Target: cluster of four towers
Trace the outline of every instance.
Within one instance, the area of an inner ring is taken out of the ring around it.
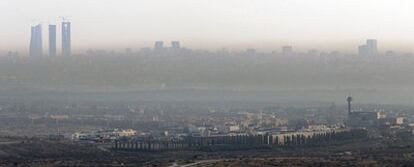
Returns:
[[[30,51],[30,56],[34,57],[37,56],[43,56],[42,37],[42,28],[41,24],[37,24],[39,25],[33,26],[31,28]],[[62,24],[62,54],[63,56],[67,56],[71,55],[71,23],[67,21],[63,21]],[[49,56],[56,56],[57,54],[57,30],[56,25],[49,25]]]

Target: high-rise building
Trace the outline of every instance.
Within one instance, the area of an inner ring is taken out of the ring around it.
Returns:
[[[56,56],[56,25],[49,25],[49,56]]]
[[[293,50],[292,46],[283,46],[282,49],[282,55],[292,55],[293,54]]]
[[[374,56],[378,54],[377,41],[378,40],[372,39],[368,39],[366,42],[367,51],[367,55],[372,56]]]
[[[378,55],[377,40],[373,39],[369,39],[367,40],[365,45],[360,45],[358,48],[358,52],[360,56],[374,56]]]
[[[43,52],[42,41],[42,29],[40,24],[31,27],[31,32],[30,49],[30,56],[42,56]]]
[[[70,56],[71,54],[71,23],[66,21],[62,22],[62,55],[65,56]]]
[[[361,56],[367,56],[368,54],[367,45],[360,45],[358,48],[358,54]]]
[[[162,41],[156,41],[154,46],[154,50],[160,50],[164,48],[164,42]]]
[[[180,42],[178,41],[172,41],[171,43],[171,47],[174,49],[180,49],[181,45],[180,47]]]

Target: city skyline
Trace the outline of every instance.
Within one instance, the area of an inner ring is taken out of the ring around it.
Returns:
[[[338,50],[325,50],[314,47],[296,49],[296,46],[288,45],[281,45],[279,49],[272,48],[269,50],[259,48],[259,52],[267,52],[278,53],[279,51],[283,55],[290,55],[298,53],[307,53],[313,55],[320,53],[328,53],[355,54],[362,56],[394,55],[397,53],[402,54],[411,54],[411,52],[405,52],[400,50],[382,49],[378,47],[378,39],[366,39],[366,43],[362,45],[358,45],[355,50],[348,48],[348,51]],[[30,41],[29,55],[43,55],[43,43],[42,23],[39,23],[32,26],[31,38]],[[61,26],[61,48],[62,52],[61,55],[66,56],[71,55],[72,49],[72,44],[71,40],[72,36],[71,29],[71,22],[62,17]],[[57,26],[54,24],[48,24],[48,35],[49,40],[47,46],[49,47],[48,52],[48,56],[56,56],[57,44],[57,37],[56,32]],[[174,40],[170,41],[170,46],[164,45],[164,41],[160,40],[154,42],[153,49],[158,50],[165,48],[170,47],[174,49],[181,49],[181,41]],[[257,48],[251,47],[245,48],[239,48],[231,51],[240,51],[247,50],[247,52],[253,50],[256,54]],[[82,52],[78,50],[77,54],[93,49],[98,49],[96,48],[88,48],[86,51],[85,47]],[[141,49],[149,48],[151,47],[143,46],[138,48],[134,45],[133,49]],[[132,52],[131,47],[126,47],[122,48],[116,48],[122,50],[126,49]],[[228,49],[230,48],[222,47],[217,50]],[[34,51],[33,51],[33,47],[41,47]],[[34,44],[39,46],[33,46],[33,40],[36,40]],[[113,51],[114,47],[108,48]],[[205,48],[203,49],[211,50],[211,48]],[[10,49],[8,53],[12,52]],[[187,48],[190,49],[195,49],[193,48]]]
[[[352,52],[356,53],[354,46],[358,45],[361,39],[373,38],[381,41],[383,50],[395,50],[412,51],[411,47],[414,43],[410,35],[414,33],[414,24],[410,22],[413,11],[408,7],[414,5],[412,1],[400,1],[396,2],[384,0],[378,1],[369,0],[361,2],[356,0],[342,1],[315,0],[309,1],[292,0],[268,1],[250,1],[246,0],[238,1],[231,0],[223,2],[215,0],[211,1],[202,0],[197,2],[185,0],[175,0],[166,2],[158,0],[152,1],[135,1],[127,0],[120,2],[108,0],[98,2],[94,0],[84,1],[76,0],[70,1],[57,1],[45,0],[35,3],[27,0],[7,1],[1,4],[0,19],[8,23],[0,33],[3,38],[0,41],[0,50],[5,51],[12,50],[27,51],[29,31],[26,27],[32,23],[55,23],[57,16],[63,16],[76,23],[76,28],[73,29],[73,49],[78,50],[85,50],[91,48],[107,48],[120,49],[128,47],[148,47],[154,40],[161,39],[167,41],[179,40],[191,48],[210,49],[216,49],[224,47],[232,49],[253,48],[260,50],[272,50],[284,45],[293,45],[297,50],[316,48],[324,50],[335,50]]]
[[[362,56],[397,55],[395,54],[401,51],[389,50],[380,51],[377,39],[366,39],[366,44],[360,45],[356,48],[357,55]],[[318,48],[308,48],[306,51],[302,50],[296,51],[292,45],[283,45],[279,50],[275,49],[270,51],[273,53],[279,53],[285,56],[298,54],[306,54],[314,56],[320,54],[337,54],[341,53],[337,50],[318,50]],[[43,55],[42,29],[41,28],[42,24],[38,23],[36,26],[32,26],[32,29],[29,52],[30,51],[29,55],[34,56]],[[71,22],[63,20],[61,23],[61,28],[62,48],[62,56],[67,56],[71,55],[71,35]],[[48,25],[49,37],[49,43],[48,45],[49,49],[48,56],[56,56],[56,25],[52,24]],[[164,45],[164,41],[160,40],[155,41],[152,49],[156,51],[163,50],[167,48],[175,49],[181,49],[181,42],[176,40],[170,41],[170,46]],[[256,54],[256,48],[242,48],[248,53],[252,54]],[[134,51],[128,47],[124,49],[128,52]],[[143,47],[139,49],[147,49],[151,47]],[[401,52],[400,54],[411,54],[411,52],[405,53]],[[354,53],[349,53],[345,52],[345,54],[352,54]],[[87,50],[93,50],[91,47]],[[227,48],[220,48],[223,49],[229,49]],[[185,48],[188,49],[193,49],[191,48]]]
[[[405,55],[411,55],[411,52],[405,53],[399,51],[391,50],[380,51],[378,45],[378,39],[366,39],[366,43],[362,45],[357,46],[356,50],[358,56],[377,56],[381,55],[392,56],[400,54]],[[43,56],[42,28],[42,24],[40,23],[35,26],[32,26],[29,53],[30,56]],[[325,51],[327,50],[318,50],[318,48],[314,48],[308,49],[304,52],[303,50],[296,51],[292,45],[283,45],[280,49],[280,54],[285,56],[289,56],[299,54],[304,54],[313,56],[318,55],[342,55],[344,54],[337,50]],[[72,36],[71,29],[71,22],[66,20],[63,18],[61,25],[61,32],[62,56],[71,56],[72,47],[71,36]],[[49,43],[48,45],[49,49],[48,56],[56,56],[56,37],[56,25],[52,24],[48,24],[49,38]],[[153,50],[156,51],[161,51],[167,48],[170,48],[174,50],[181,49],[181,42],[176,40],[170,41],[170,46],[166,46],[162,40],[154,41]],[[250,55],[254,55],[259,52],[257,52],[256,48],[245,48],[245,52]],[[130,53],[134,50],[128,47],[124,50]],[[272,50],[271,53],[279,53],[279,50]],[[148,47],[143,47],[140,49],[148,49]],[[90,48],[87,52],[94,49]],[[345,55],[350,53],[345,52]],[[7,52],[10,54],[11,52]]]
[[[40,23],[35,26],[32,26],[31,38],[30,42],[29,55],[34,56],[44,55],[43,54],[42,29],[41,30],[42,24]],[[380,52],[378,47],[378,43],[377,39],[367,39],[365,44],[357,46],[357,54],[361,56],[375,56],[380,55],[384,53],[386,55],[393,54],[396,52],[393,50],[385,50],[384,52]],[[64,19],[61,23],[61,32],[62,56],[67,56],[71,55],[71,35],[71,22]],[[318,48],[311,48],[304,51],[299,49],[299,52],[295,52],[292,45],[283,45],[280,49],[281,55],[292,55],[298,53],[303,53],[307,52],[308,54],[313,55],[324,52],[339,52],[336,50],[327,51],[323,50],[318,50]],[[48,24],[48,35],[49,41],[48,45],[49,49],[48,56],[56,56],[56,43],[57,45],[56,38],[57,38],[56,31],[57,26],[53,24]],[[181,42],[176,40],[170,41],[170,46],[164,45],[164,41],[160,40],[154,42],[153,50],[161,50],[169,47],[173,49],[181,49]],[[248,52],[254,50],[254,54],[256,54],[256,48],[244,48]],[[279,50],[276,49],[271,51],[273,53],[278,53]],[[131,48],[123,48],[131,51]],[[34,47],[41,47],[36,49],[34,51]],[[147,48],[149,47],[143,47],[140,49]],[[91,50],[92,48],[87,49]]]

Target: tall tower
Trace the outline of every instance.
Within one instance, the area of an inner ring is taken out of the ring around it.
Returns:
[[[62,55],[65,56],[70,56],[71,54],[71,23],[67,21],[63,21],[62,24]]]
[[[372,56],[374,56],[378,54],[377,41],[378,40],[372,39],[368,39],[366,42],[367,55]]]
[[[56,25],[49,25],[49,56],[56,56]]]
[[[351,96],[348,96],[346,100],[347,100],[348,106],[348,113],[349,115],[352,111],[351,105],[352,101],[353,100]]]
[[[33,26],[31,28],[31,32],[30,49],[30,56],[34,57],[35,56],[42,56],[43,52],[42,41],[42,31],[41,24],[37,24],[39,25]]]

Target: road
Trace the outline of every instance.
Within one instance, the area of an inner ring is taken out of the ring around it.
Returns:
[[[211,166],[215,163],[220,161],[224,161],[228,159],[216,159],[214,160],[203,160],[188,164],[183,165],[179,165],[176,163],[173,164],[169,167],[207,167]]]

